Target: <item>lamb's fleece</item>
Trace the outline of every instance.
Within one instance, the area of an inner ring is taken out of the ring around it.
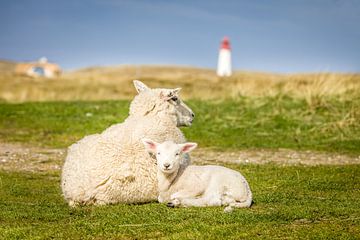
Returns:
[[[156,160],[144,151],[144,147],[141,141],[144,137],[153,139],[159,142],[170,140],[182,144],[186,139],[178,127],[179,123],[173,105],[163,97],[175,96],[179,89],[150,89],[138,81],[134,81],[139,93],[132,101],[128,118],[122,123],[113,125],[101,133],[87,136],[69,147],[67,156],[62,170],[61,185],[64,197],[70,206],[92,204],[100,205],[118,203],[137,203],[153,201],[157,199],[157,175]],[[189,156],[185,156],[182,163],[186,166],[190,161]],[[192,117],[194,116],[189,108]]]

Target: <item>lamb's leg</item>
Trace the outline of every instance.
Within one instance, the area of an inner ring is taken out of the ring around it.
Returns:
[[[203,198],[189,198],[181,199],[181,200],[178,198],[172,200],[166,205],[169,207],[180,207],[178,206],[189,207],[193,206],[196,207],[203,207],[208,206],[207,201]]]
[[[224,194],[221,199],[221,204],[224,206],[226,206],[224,210],[224,212],[232,212],[233,210],[233,208],[241,208],[250,207],[252,202],[252,198],[249,198],[245,200],[239,201],[235,199],[230,195],[226,194]]]
[[[170,202],[166,205],[169,207],[176,207],[180,205],[182,199],[188,199],[186,198],[192,199],[198,197],[196,196],[200,196],[204,193],[200,191],[184,190],[183,191],[179,191],[175,193],[170,196]]]
[[[181,193],[182,192],[178,192],[174,194],[173,193],[171,202],[167,204],[169,207],[173,207],[180,206],[189,207],[193,206],[195,207],[216,206],[221,206],[221,200],[219,196],[214,194],[210,196],[204,195],[200,197],[197,197],[193,195],[187,196],[186,195]]]
[[[181,199],[181,206],[188,207],[198,207],[215,206],[221,206],[221,202],[220,199],[213,199],[209,200],[209,199],[205,197],[202,197],[198,198],[189,198]]]

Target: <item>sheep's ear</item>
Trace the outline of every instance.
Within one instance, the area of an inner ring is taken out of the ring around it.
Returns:
[[[157,143],[149,139],[143,138],[142,141],[145,147],[145,148],[148,152],[155,153],[156,151]]]
[[[177,96],[181,89],[182,88],[177,88],[175,89],[170,89],[172,90],[165,89],[160,92],[160,98],[166,101],[170,100],[172,98],[175,96]]]
[[[182,144],[181,150],[183,153],[187,153],[193,150],[197,147],[197,143],[189,142],[188,143]]]
[[[178,95],[181,90],[181,88],[178,88],[174,89],[171,91],[173,96],[174,94],[175,96]]]
[[[145,91],[151,89],[145,85],[145,84],[138,80],[133,80],[133,83],[138,93]]]

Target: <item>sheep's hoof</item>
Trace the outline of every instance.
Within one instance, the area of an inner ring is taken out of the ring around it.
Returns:
[[[171,202],[168,202],[167,205],[167,207],[174,208],[175,206],[175,204]]]

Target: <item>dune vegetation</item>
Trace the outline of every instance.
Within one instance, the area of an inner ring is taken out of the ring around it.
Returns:
[[[315,73],[311,74],[276,74],[238,71],[228,78],[220,78],[216,76],[214,71],[209,69],[200,69],[187,67],[141,66],[120,66],[118,67],[96,67],[83,69],[71,72],[66,72],[58,78],[51,79],[41,78],[32,78],[11,73],[0,73],[0,99],[9,102],[42,101],[107,100],[132,99],[135,93],[132,83],[133,79],[138,79],[153,87],[181,87],[185,90],[181,93],[184,99],[217,100],[235,98],[241,96],[254,97],[275,96],[279,95],[303,99],[312,107],[326,104],[326,97],[335,97],[348,100],[360,96],[360,74]]]

